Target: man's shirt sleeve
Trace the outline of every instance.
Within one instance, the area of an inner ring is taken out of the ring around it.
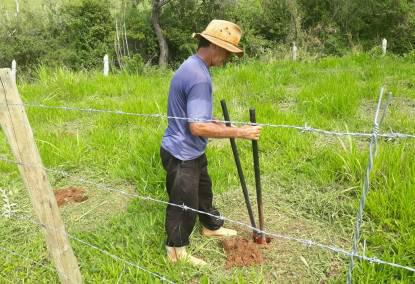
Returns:
[[[188,94],[187,101],[187,115],[189,119],[189,122],[196,122],[199,120],[212,120],[212,98],[211,87],[209,83],[198,83],[193,86],[190,90]]]

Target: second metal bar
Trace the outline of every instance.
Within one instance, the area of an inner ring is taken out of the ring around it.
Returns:
[[[252,140],[253,159],[254,163],[255,179],[256,188],[257,200],[258,209],[259,221],[259,228],[262,232],[264,229],[264,218],[263,213],[262,192],[260,174],[259,154],[258,143],[256,140]],[[254,124],[256,123],[256,112],[254,108],[249,109],[250,117],[250,122]],[[265,244],[266,242],[265,236],[262,233],[260,243]]]
[[[245,179],[242,168],[236,143],[234,138],[230,138],[230,141],[233,154],[237,169],[238,174],[240,181],[248,213],[252,227],[256,228],[255,218],[254,217],[249,197]],[[225,100],[221,100],[221,105],[225,121],[229,121],[225,125],[229,127],[231,126],[230,119],[227,107]],[[256,232],[254,231],[254,235],[256,235]]]

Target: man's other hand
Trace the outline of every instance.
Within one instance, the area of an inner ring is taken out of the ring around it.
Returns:
[[[246,125],[239,128],[240,132],[240,138],[252,140],[259,140],[261,129],[261,127],[260,126],[256,126]]]

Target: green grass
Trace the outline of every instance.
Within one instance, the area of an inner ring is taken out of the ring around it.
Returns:
[[[72,185],[85,188],[90,197],[86,202],[63,207],[63,216],[69,233],[178,282],[227,282],[238,283],[261,282],[344,282],[348,260],[317,248],[308,248],[294,242],[274,239],[269,248],[263,250],[266,262],[259,266],[224,270],[225,256],[218,240],[205,240],[196,229],[192,236],[192,252],[212,264],[208,268],[198,269],[185,264],[173,265],[166,263],[164,256],[164,206],[147,201],[131,200],[112,192],[104,192],[82,182],[82,178],[130,192],[135,192],[165,200],[164,175],[158,156],[159,146],[166,124],[164,119],[29,108],[27,111],[44,164],[49,168],[71,172],[70,178],[50,174],[54,189]],[[256,107],[258,122],[280,124],[307,125],[333,130],[370,131],[380,87],[385,84],[394,94],[394,99],[381,130],[415,133],[415,70],[412,63],[400,58],[374,58],[363,54],[339,58],[333,57],[307,62],[280,61],[269,63],[248,60],[213,71],[215,116],[222,117],[219,100],[226,99],[232,120],[247,121],[249,107]],[[302,133],[288,129],[265,128],[259,143],[267,230],[335,245],[350,250],[354,222],[360,196],[362,180],[368,161],[367,139],[338,138]],[[366,255],[415,267],[415,186],[414,140],[380,140],[371,178],[372,185],[366,206],[362,237],[366,242]],[[165,113],[168,87],[172,71],[154,72],[139,76],[119,74],[106,78],[97,73],[73,73],[68,71],[39,69],[39,80],[32,83],[19,82],[19,90],[25,102],[127,111],[141,113]],[[217,206],[227,216],[248,224],[248,220],[228,140],[212,140],[207,150]],[[154,277],[110,258],[79,243],[71,241],[86,283],[133,283],[158,282]],[[1,245],[51,267],[40,230],[24,221],[0,218]],[[0,251],[0,282],[50,283],[58,281],[56,273],[29,261]],[[354,277],[357,282],[415,282],[415,276],[411,272],[386,266],[357,262]],[[29,199],[14,165],[1,162],[0,187],[7,190],[20,212],[31,212]],[[253,200],[253,178],[251,145],[249,141],[238,141],[239,150]],[[0,153],[11,155],[4,138],[0,136]],[[249,231],[227,224],[248,238]]]

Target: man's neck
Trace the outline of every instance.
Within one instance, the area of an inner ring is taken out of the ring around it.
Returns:
[[[208,67],[209,69],[212,66],[209,53],[208,50],[204,49],[205,48],[201,48],[197,51],[196,55],[203,60]]]

